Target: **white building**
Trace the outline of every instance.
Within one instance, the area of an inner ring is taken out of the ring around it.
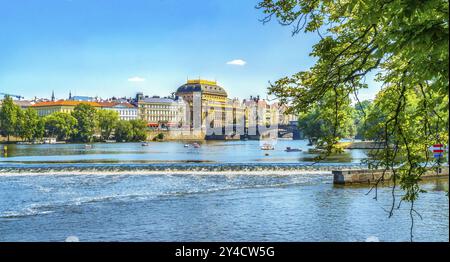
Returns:
[[[147,122],[148,126],[153,127],[179,127],[185,124],[186,104],[182,99],[163,98],[155,97],[139,97],[138,102],[139,118]]]
[[[133,105],[129,103],[125,102],[121,103],[117,102],[98,102],[99,105],[100,103],[101,108],[107,110],[113,110],[117,112],[119,116],[120,120],[128,120],[126,121],[138,119],[138,108]]]

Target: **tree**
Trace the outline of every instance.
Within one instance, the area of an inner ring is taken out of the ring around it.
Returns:
[[[77,132],[74,137],[75,141],[87,142],[91,142],[92,140],[98,125],[98,122],[96,110],[93,106],[85,103],[80,103],[82,104],[77,105],[72,112],[72,116],[77,120],[76,126]]]
[[[36,110],[30,107],[24,110],[20,109],[18,111],[18,118],[16,127],[17,135],[23,139],[30,141],[33,139],[39,138],[40,137],[40,133],[38,132],[42,131],[37,129],[41,126],[39,126],[40,119]]]
[[[36,128],[33,135],[34,135],[33,139],[35,140],[39,140],[43,138],[45,134],[45,119],[43,117],[39,117],[38,120],[36,127]]]
[[[156,137],[157,140],[163,140],[164,138],[164,134],[163,133],[159,133]]]
[[[335,124],[334,121],[335,113],[332,106],[320,103],[312,107],[306,112],[301,112],[299,115],[299,128],[303,133],[306,138],[308,138],[310,144],[317,144],[321,147],[327,147],[334,144],[334,140],[338,141],[342,138],[350,138],[354,136],[356,132],[356,129],[354,121],[354,110],[350,104],[349,98],[340,112],[339,116],[341,120],[335,128],[330,128]],[[331,137],[333,140],[326,140]]]
[[[97,113],[99,129],[100,129],[101,137],[104,140],[108,140],[115,128],[119,120],[119,116],[117,112],[116,111],[108,110],[98,110]]]
[[[9,143],[10,139],[10,136],[16,134],[17,127],[18,115],[20,110],[19,106],[15,105],[11,97],[7,96],[5,96],[0,111],[0,131],[1,135],[6,136],[8,140]]]
[[[77,135],[76,125],[77,127],[77,120],[70,114],[62,112],[56,112],[45,117],[43,122],[44,122],[46,132],[48,136],[52,137],[56,137],[60,140],[66,140],[73,136]]]
[[[145,121],[140,119],[136,119],[138,120],[130,120],[129,122],[131,123],[132,129],[132,140],[137,142],[140,141],[144,141],[147,139],[146,128],[147,130],[147,125]]]
[[[356,98],[359,89],[366,88],[365,77],[372,72],[377,74],[375,80],[382,83],[385,88],[379,96],[377,104],[384,107],[378,112],[385,121],[377,127],[383,132],[372,133],[378,141],[382,141],[385,145],[384,150],[379,150],[374,160],[379,167],[395,171],[392,177],[393,201],[390,213],[391,217],[396,205],[395,190],[399,182],[402,190],[401,200],[410,202],[410,214],[413,222],[415,212],[414,203],[421,191],[418,182],[424,171],[423,166],[432,165],[432,160],[424,157],[428,154],[427,149],[430,144],[437,143],[448,144],[448,115],[449,70],[449,57],[448,0],[417,1],[411,0],[371,0],[323,1],[262,0],[257,7],[263,10],[266,15],[262,22],[269,22],[274,16],[282,25],[294,25],[293,35],[301,31],[318,33],[320,41],[313,46],[312,56],[318,59],[310,69],[279,80],[269,86],[270,93],[275,94],[283,103],[292,102],[293,111],[301,112],[326,100],[333,100],[336,113],[334,122],[343,121],[339,116],[339,107],[344,98],[353,94]],[[414,103],[418,110],[413,110],[410,104],[413,93],[416,98]],[[332,97],[323,95],[330,92],[334,93]]]
[[[115,133],[115,137],[116,141],[120,142],[124,142],[131,141],[133,137],[133,129],[131,123],[128,121],[123,120],[119,120],[116,125],[114,135]]]
[[[355,114],[354,116],[356,128],[357,129],[355,138],[360,139],[366,140],[367,138],[364,134],[369,127],[367,125],[367,118],[369,113],[373,110],[374,110],[372,101],[368,100],[364,100],[355,104],[354,108],[355,110]]]

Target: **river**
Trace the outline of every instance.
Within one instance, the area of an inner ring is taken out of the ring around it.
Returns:
[[[364,241],[368,239],[378,239],[382,241],[410,241],[409,203],[403,203],[390,219],[387,212],[392,203],[391,188],[380,188],[377,201],[367,187],[351,187],[333,186],[330,169],[360,167],[365,154],[363,150],[352,150],[313,165],[314,155],[308,154],[306,141],[279,140],[272,151],[261,151],[259,141],[213,141],[203,142],[201,148],[185,147],[183,142],[155,142],[143,147],[140,143],[108,144],[94,144],[90,149],[81,144],[33,145],[8,145],[8,157],[0,157],[0,241],[63,241],[69,236],[75,236],[81,241]],[[449,223],[448,180],[434,180],[420,185],[426,190],[415,204],[415,209],[421,214],[422,220],[416,215],[413,233],[415,241],[449,241]],[[303,152],[284,152],[287,146],[303,148]]]

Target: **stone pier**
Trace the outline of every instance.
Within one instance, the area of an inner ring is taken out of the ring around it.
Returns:
[[[361,184],[373,184],[384,174],[382,169],[375,170],[367,169],[355,169],[353,170],[336,170],[332,171],[333,177],[333,183],[342,185]],[[431,169],[422,175],[422,179],[432,178],[449,177],[449,166],[443,166],[443,167]],[[391,169],[385,172],[385,177],[384,181],[388,183],[391,179],[392,173]]]

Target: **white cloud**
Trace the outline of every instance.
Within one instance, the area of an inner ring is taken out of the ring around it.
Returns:
[[[130,82],[142,82],[146,81],[146,79],[141,77],[135,76],[136,77],[132,77],[127,80]]]
[[[366,240],[366,242],[380,242],[379,238],[375,236],[369,236]]]
[[[241,59],[237,59],[227,62],[228,65],[231,65],[244,66],[247,62]]]

